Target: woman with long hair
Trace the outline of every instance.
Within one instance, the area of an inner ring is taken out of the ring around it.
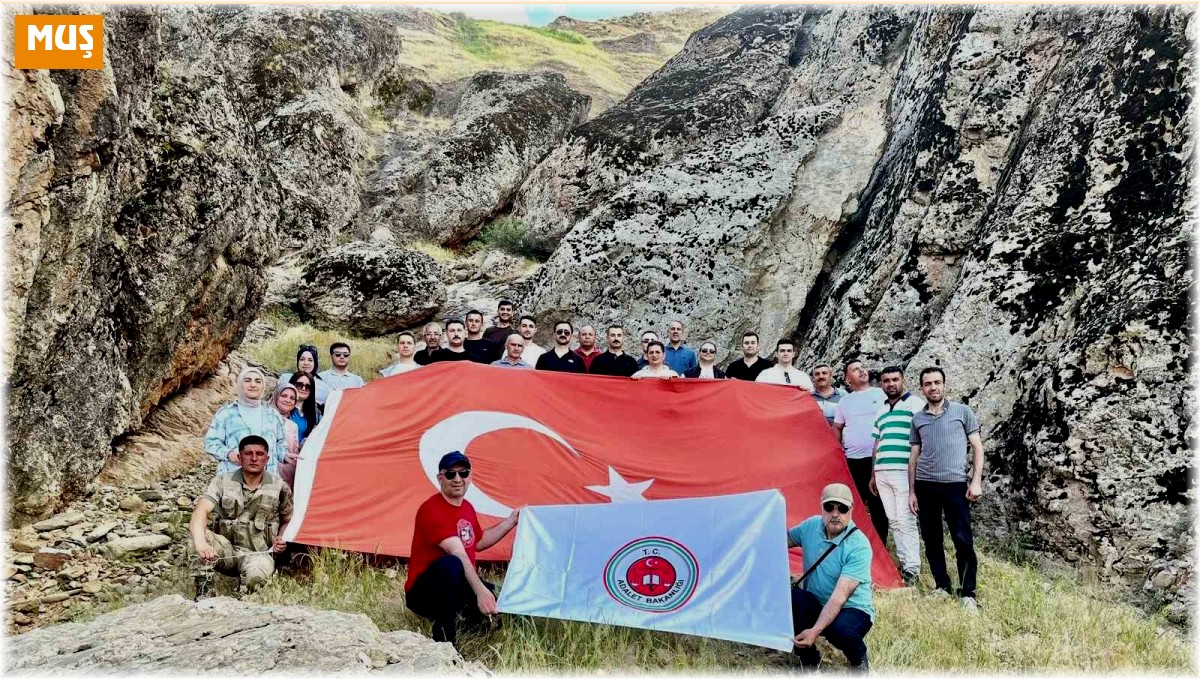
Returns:
[[[327,384],[318,376],[319,370],[319,353],[315,345],[301,344],[296,355],[296,366],[295,371],[282,374],[278,383],[289,383],[293,375],[300,372],[306,372],[313,376],[315,387],[315,404],[318,410],[322,409],[330,390]]]
[[[291,419],[298,426],[299,446],[303,445],[309,435],[319,422],[321,414],[313,394],[314,386],[320,383],[319,379],[307,372],[297,372],[290,377],[290,383],[297,392],[297,400],[294,409],[291,414]]]
[[[286,433],[283,419],[277,410],[264,403],[266,377],[260,369],[247,366],[238,376],[235,386],[238,396],[236,400],[221,407],[215,414],[204,439],[206,453],[218,461],[218,475],[240,470],[239,443],[244,437],[253,434],[260,436],[268,442],[269,459],[266,470],[273,473],[277,472],[277,464],[282,462],[287,451]]]

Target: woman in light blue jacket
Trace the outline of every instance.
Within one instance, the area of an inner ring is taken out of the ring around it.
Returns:
[[[217,474],[229,473],[241,469],[238,457],[238,445],[241,439],[251,434],[256,434],[267,440],[269,447],[269,459],[266,471],[278,474],[278,465],[284,460],[287,450],[284,422],[277,410],[263,400],[265,392],[265,376],[259,368],[248,367],[239,374],[236,386],[239,399],[221,407],[214,416],[204,440],[206,453],[218,460]]]

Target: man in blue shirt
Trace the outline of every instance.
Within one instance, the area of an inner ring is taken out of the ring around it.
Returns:
[[[665,363],[679,375],[683,375],[688,371],[699,366],[698,358],[696,352],[683,344],[684,334],[684,327],[681,321],[676,320],[671,322],[668,329],[669,342],[665,348]]]
[[[822,513],[807,519],[788,531],[788,546],[802,548],[805,572],[812,569],[801,587],[791,589],[796,652],[803,666],[818,667],[822,656],[814,644],[818,636],[823,636],[836,648],[844,653],[853,671],[867,672],[869,668],[864,638],[872,626],[875,615],[871,591],[871,574],[872,550],[868,540],[851,519],[853,500],[849,487],[840,483],[826,485],[821,496]]]

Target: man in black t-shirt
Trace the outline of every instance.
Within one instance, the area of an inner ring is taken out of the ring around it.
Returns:
[[[573,326],[568,321],[558,321],[554,327],[555,346],[538,357],[535,368],[539,370],[579,373],[585,373],[583,359],[570,349],[570,345],[573,333]]]
[[[756,333],[750,331],[743,334],[742,342],[743,357],[732,361],[725,369],[726,377],[730,379],[738,379],[746,381],[755,381],[759,374],[773,365],[770,361],[762,358],[758,354],[759,339]]]
[[[446,322],[447,347],[439,349],[433,353],[430,362],[434,363],[452,361],[463,361],[474,360],[471,354],[467,352],[463,344],[465,336],[465,324],[460,320],[454,319]]]
[[[473,309],[467,313],[465,318],[467,335],[463,345],[474,361],[483,364],[489,364],[500,359],[502,352],[500,345],[484,337],[483,329],[484,317],[480,311]]]
[[[515,310],[513,303],[508,300],[500,300],[497,307],[497,314],[494,326],[484,330],[483,337],[495,343],[502,353],[507,340],[508,336],[518,331],[513,322]]]
[[[608,349],[593,360],[589,374],[629,377],[638,370],[637,360],[623,351],[624,329],[618,325],[612,325],[607,328],[606,336]]]

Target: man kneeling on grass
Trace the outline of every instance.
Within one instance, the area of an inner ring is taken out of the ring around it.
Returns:
[[[190,531],[189,558],[196,584],[196,599],[210,595],[213,570],[240,578],[242,589],[253,591],[266,582],[274,572],[274,555],[287,547],[281,536],[291,518],[293,507],[292,492],[282,478],[264,470],[269,457],[267,440],[257,435],[248,435],[238,442],[239,471],[216,476],[196,502],[189,526]],[[210,528],[209,513],[214,513]]]
[[[822,513],[807,519],[788,531],[788,546],[802,548],[805,572],[803,588],[793,587],[791,591],[796,653],[804,667],[819,667],[822,655],[815,645],[818,636],[823,636],[846,656],[852,671],[865,672],[869,669],[865,636],[871,628],[875,614],[872,602],[871,575],[872,550],[868,540],[850,519],[853,502],[850,490],[845,484],[836,483],[825,486],[821,497]]]
[[[488,549],[506,536],[517,525],[520,507],[499,524],[483,532],[474,507],[464,498],[470,483],[471,464],[463,453],[455,451],[442,456],[438,468],[439,492],[423,503],[416,514],[407,580],[405,584],[407,607],[415,613],[433,621],[432,640],[456,643],[456,617],[463,615],[469,628],[481,627],[486,618],[498,614],[494,586],[482,580],[476,569],[476,552]]]

